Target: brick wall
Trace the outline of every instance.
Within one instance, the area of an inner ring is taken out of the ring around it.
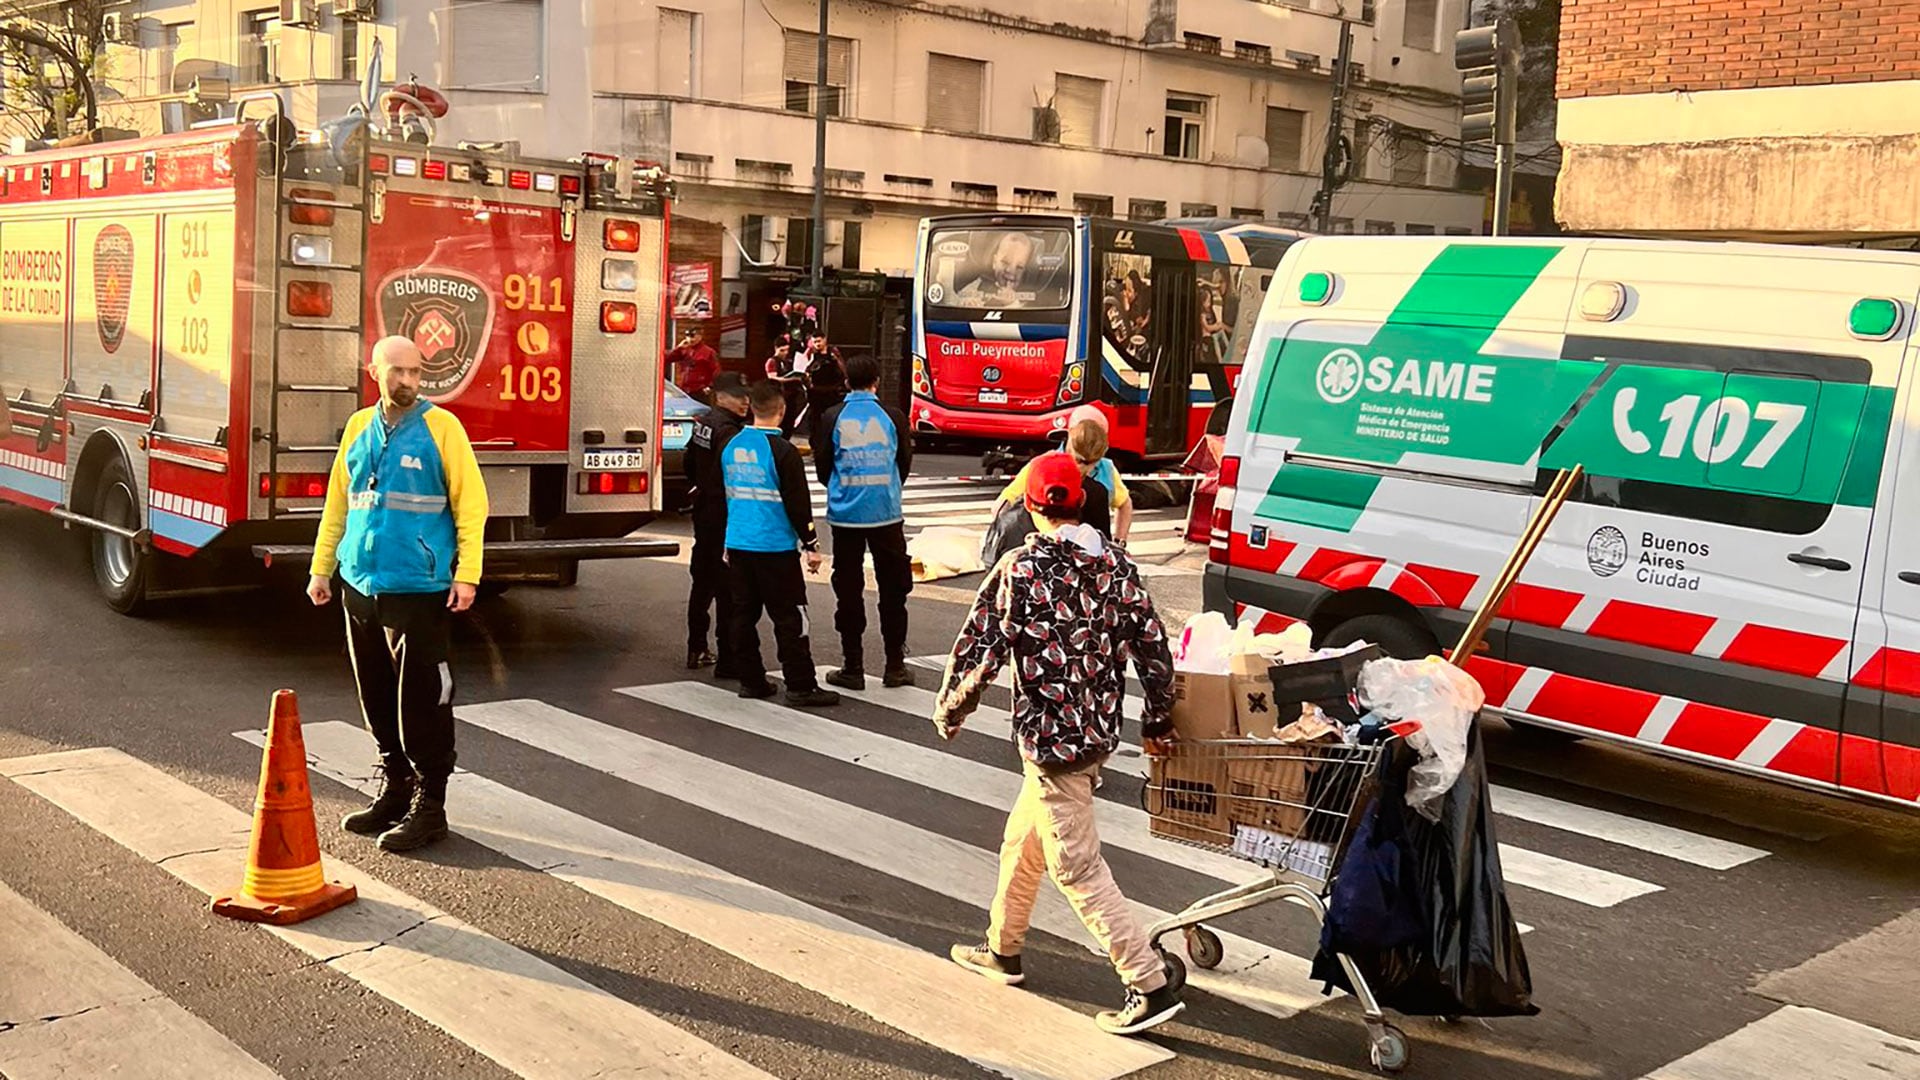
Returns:
[[[1612,95],[1920,79],[1920,0],[1563,0],[1557,93],[1561,99]]]

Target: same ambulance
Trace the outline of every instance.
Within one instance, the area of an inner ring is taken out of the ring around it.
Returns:
[[[1452,643],[1483,599],[1555,471],[1578,464],[1587,472],[1510,594],[1470,669],[1485,687],[1490,709],[1528,728],[1615,740],[1673,756],[1815,788],[1912,805],[1920,796],[1920,345],[1914,333],[1920,257],[1860,250],[1603,240],[1543,241],[1311,238],[1289,249],[1269,291],[1231,416],[1205,582],[1208,607],[1270,628],[1304,619],[1322,644],[1372,640],[1401,656],[1426,655]]]
[[[660,172],[595,157],[553,162],[406,140],[295,138],[271,97],[272,114],[166,136],[0,157],[0,499],[46,512],[89,534],[98,589],[113,608],[132,613],[160,594],[228,583],[256,557],[302,563],[314,540],[330,467],[348,414],[378,398],[362,368],[372,342],[387,334],[411,337],[426,357],[422,396],[455,412],[474,443],[491,502],[485,570],[488,581],[573,581],[579,560],[657,554],[659,545],[627,538],[659,508],[662,304],[670,183]]]

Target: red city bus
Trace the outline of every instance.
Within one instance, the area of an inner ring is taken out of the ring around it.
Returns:
[[[1131,462],[1182,458],[1202,436],[1216,405],[1230,400],[1272,268],[1288,246],[1305,234],[1267,226],[1215,220],[1147,224],[1061,214],[975,215],[932,217],[921,222],[913,310],[912,422],[917,432],[989,444],[1039,444],[1062,438],[1072,409],[1093,402],[1109,415],[1112,453]]]

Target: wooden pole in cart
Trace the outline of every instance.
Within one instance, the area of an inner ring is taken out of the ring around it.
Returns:
[[[1559,472],[1535,511],[1488,594],[1451,653],[1451,662],[1462,669],[1477,649],[1486,630],[1503,605],[1506,596],[1518,578],[1562,506],[1583,474],[1583,466],[1577,465]]]

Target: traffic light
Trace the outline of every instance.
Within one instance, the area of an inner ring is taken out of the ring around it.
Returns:
[[[1461,31],[1455,37],[1454,67],[1465,75],[1462,94],[1463,108],[1461,138],[1466,143],[1487,142],[1511,146],[1516,139],[1519,66],[1521,47],[1516,27],[1510,18],[1503,17],[1493,25]]]

